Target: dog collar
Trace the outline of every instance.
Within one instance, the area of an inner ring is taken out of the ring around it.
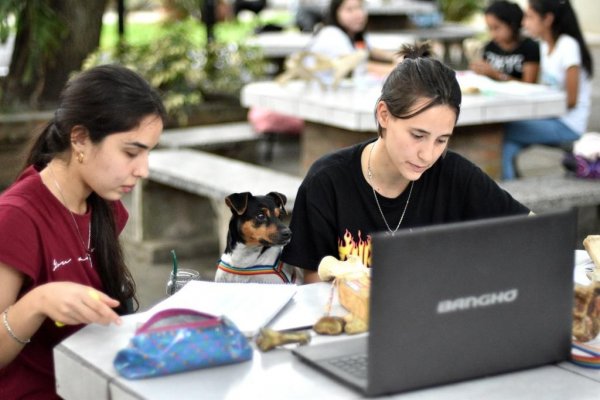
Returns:
[[[284,264],[280,259],[280,254],[274,263],[270,265],[269,264],[252,266],[243,268],[236,267],[220,259],[217,268],[229,273],[237,275],[264,275],[273,274],[279,276],[284,283],[294,283],[296,278],[295,273],[293,273],[291,277],[288,277],[283,270]]]

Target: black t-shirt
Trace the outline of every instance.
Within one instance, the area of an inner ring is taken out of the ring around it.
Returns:
[[[387,229],[375,200],[373,190],[362,174],[361,163],[361,153],[369,142],[364,142],[324,156],[313,164],[298,191],[291,220],[292,240],[284,249],[282,259],[289,264],[316,271],[322,257],[330,255],[344,261],[350,254],[358,255],[366,266],[371,264],[371,233],[383,231]],[[458,154],[450,151],[414,182],[411,196],[400,229],[437,224],[517,214],[527,214],[529,210],[514,199],[478,167]],[[409,192],[408,188],[399,197],[393,198],[378,197],[382,211],[391,228],[395,228],[405,208]]]
[[[517,79],[521,80],[523,72],[523,64],[529,62],[540,63],[540,52],[538,43],[529,38],[524,38],[515,49],[509,52],[502,49],[494,42],[490,41],[484,48],[483,58],[487,62],[496,70],[500,71]]]

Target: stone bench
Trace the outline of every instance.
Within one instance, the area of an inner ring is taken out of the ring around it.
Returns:
[[[230,193],[247,191],[263,195],[273,191],[283,193],[288,199],[286,207],[288,211],[292,210],[296,194],[302,178],[252,164],[197,150],[185,149],[158,149],[151,152],[149,158],[149,178],[136,186],[133,192],[123,199],[130,213],[130,220],[123,235],[125,241],[135,244],[138,251],[148,262],[163,261],[168,259],[170,249],[176,249],[177,253],[187,257],[194,257],[194,253],[201,254],[204,248],[206,252],[213,251],[218,244],[220,252],[224,249],[229,220],[231,213],[224,200]]]
[[[187,148],[191,148],[208,151],[223,156],[249,162],[258,162],[260,153],[257,146],[261,143],[265,143],[263,147],[269,145],[264,135],[255,131],[248,122],[235,122],[231,123],[223,123],[193,126],[181,128],[165,129],[159,141],[159,148],[169,148],[174,149]]]
[[[500,186],[509,192],[512,196],[535,212],[539,212],[572,207],[576,207],[595,206],[600,205],[600,181],[588,180],[567,176],[542,176],[538,177],[531,177],[503,182],[498,182]]]
[[[14,181],[23,165],[25,152],[28,147],[32,135],[48,122],[54,116],[54,112],[46,111],[33,111],[29,112],[0,113],[0,191],[7,187]]]
[[[234,123],[227,123],[212,125],[204,125],[172,129],[166,129],[161,136],[159,142],[159,146],[165,148],[209,148],[223,145],[257,141],[262,139],[262,135],[254,131],[250,124],[246,122],[238,122]]]
[[[581,240],[589,234],[600,234],[599,228],[600,192],[600,181],[582,179],[565,175],[547,175],[549,176],[530,177],[504,182],[498,182],[500,186],[506,190],[516,199],[536,213],[567,208],[577,208],[579,216],[578,221],[578,245],[581,246]]]

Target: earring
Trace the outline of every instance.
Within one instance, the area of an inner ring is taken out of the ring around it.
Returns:
[[[77,160],[79,163],[83,163],[84,157],[84,156],[83,152],[79,152],[77,155]]]

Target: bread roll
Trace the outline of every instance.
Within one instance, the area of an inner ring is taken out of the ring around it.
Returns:
[[[596,283],[587,286],[576,284],[574,294],[573,317],[573,325],[572,334],[578,341],[585,342],[592,340],[597,337],[600,332],[600,310],[598,306],[600,305],[600,284]]]
[[[369,269],[363,265],[360,257],[353,255],[349,255],[346,261],[341,261],[332,256],[324,256],[318,267],[318,275],[322,281],[329,281],[338,278],[351,278],[365,275],[369,275]]]
[[[584,247],[588,253],[590,257],[594,263],[596,269],[600,269],[600,235],[588,235],[583,242]]]
[[[471,86],[469,86],[462,89],[462,93],[466,95],[476,95],[481,93],[481,90],[477,87]]]

